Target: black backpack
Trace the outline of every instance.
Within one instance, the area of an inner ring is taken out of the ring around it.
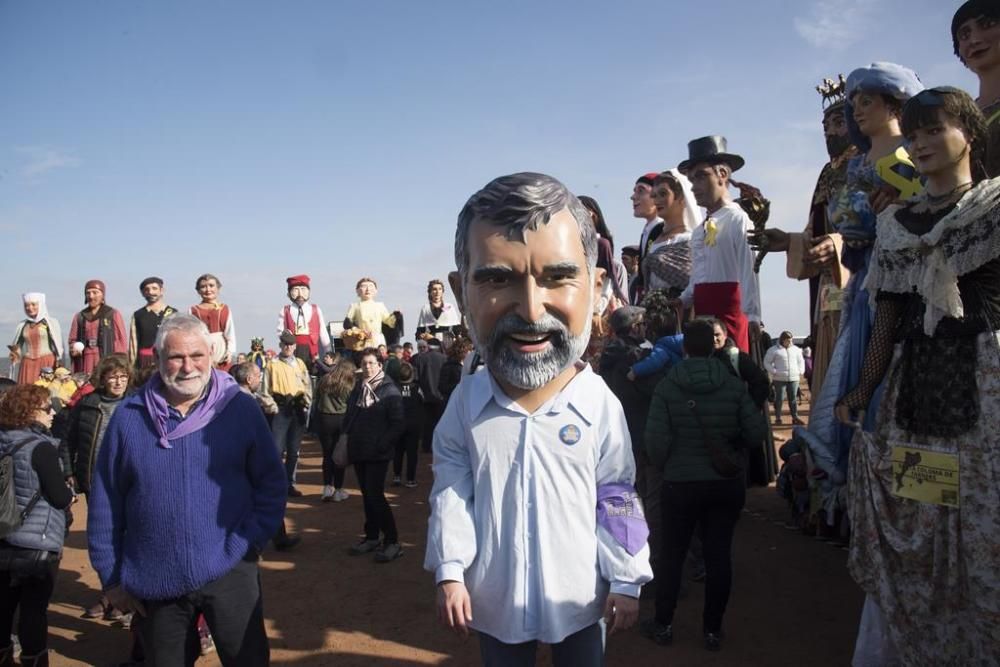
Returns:
[[[23,447],[25,442],[0,455],[0,540],[20,528],[26,518],[40,498],[40,494],[37,490],[23,511],[18,509],[14,481],[14,455]]]

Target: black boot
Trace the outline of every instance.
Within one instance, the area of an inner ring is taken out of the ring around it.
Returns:
[[[292,549],[301,542],[301,538],[298,536],[289,536],[283,521],[278,533],[273,539],[275,547],[278,551],[288,551]]]
[[[21,667],[48,667],[49,663],[48,650],[43,650],[42,652],[33,656],[27,656],[22,652],[20,659]]]

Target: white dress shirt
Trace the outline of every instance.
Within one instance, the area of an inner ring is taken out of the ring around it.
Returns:
[[[434,433],[434,474],[425,568],[434,572],[436,582],[452,580],[466,583],[472,600],[472,627],[508,644],[535,640],[553,644],[600,620],[608,591],[638,597],[641,586],[652,578],[647,544],[633,557],[596,521],[597,485],[634,482],[635,465],[628,431],[621,404],[588,365],[557,396],[530,415],[504,393],[488,371],[466,376],[456,389]]]
[[[753,270],[754,256],[747,240],[747,233],[752,223],[737,202],[730,202],[712,214],[693,231],[691,239],[692,263],[691,281],[680,297],[686,306],[692,305],[695,284],[735,282],[740,284],[742,299],[742,310],[749,321],[760,323],[761,313],[758,277]],[[706,245],[706,221],[713,218],[716,225],[715,245]]]
[[[438,326],[449,327],[456,326],[461,324],[461,312],[451,303],[443,302],[441,315],[435,319],[430,303],[425,303],[419,312],[417,324],[417,329],[424,327],[434,327]],[[440,340],[444,339],[444,333],[438,333],[434,336]]]
[[[310,335],[309,324],[314,313],[319,319],[319,330],[318,355],[321,359],[326,352],[331,351],[331,339],[325,323],[325,319],[319,306],[305,302],[301,308],[296,303],[290,303],[282,308],[279,314],[277,332],[279,336],[286,328],[285,314],[287,309],[290,313],[292,321],[296,326],[292,330],[292,334],[297,335]]]

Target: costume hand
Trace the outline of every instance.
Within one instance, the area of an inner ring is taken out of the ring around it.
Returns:
[[[842,423],[849,426],[858,426],[864,422],[865,412],[864,410],[853,411],[853,415],[850,407],[845,402],[838,402],[835,406],[834,410],[836,418]]]
[[[762,244],[757,240],[761,237],[766,237],[768,250],[774,252],[781,252],[789,250],[790,237],[788,233],[782,230],[773,228],[767,228],[760,232],[748,231],[748,240],[751,246],[758,249]]]
[[[126,591],[123,587],[119,585],[105,591],[105,596],[113,607],[127,613],[137,613],[141,616],[145,616],[146,612],[144,607],[141,602]]]
[[[812,246],[806,254],[805,261],[807,265],[816,268],[821,268],[832,264],[836,259],[837,253],[836,246],[832,238],[828,234],[811,240]]]
[[[893,187],[886,185],[870,194],[869,199],[869,203],[873,211],[876,215],[881,213],[886,208],[897,200],[899,196],[899,191]]]
[[[453,630],[462,637],[467,637],[469,633],[468,623],[472,620],[471,600],[467,589],[464,583],[456,581],[443,581],[438,585],[437,596],[437,604],[438,616],[442,623]]]
[[[630,369],[627,373],[627,379],[630,381],[635,381],[636,377],[634,371]]]
[[[610,593],[607,599],[603,615],[608,629],[608,634],[612,635],[621,630],[625,630],[636,623],[639,613],[639,600],[622,594]]]

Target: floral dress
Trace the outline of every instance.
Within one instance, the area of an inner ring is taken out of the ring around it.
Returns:
[[[879,217],[878,242],[865,287],[877,293],[879,313],[870,346],[871,360],[858,387],[844,398],[849,407],[863,405],[889,366],[874,433],[858,432],[854,441],[849,470],[849,508],[853,529],[849,567],[853,577],[879,607],[903,665],[997,665],[1000,660],[1000,473],[1000,179],[981,183],[950,209],[933,214],[915,214],[907,208],[891,207]]]

